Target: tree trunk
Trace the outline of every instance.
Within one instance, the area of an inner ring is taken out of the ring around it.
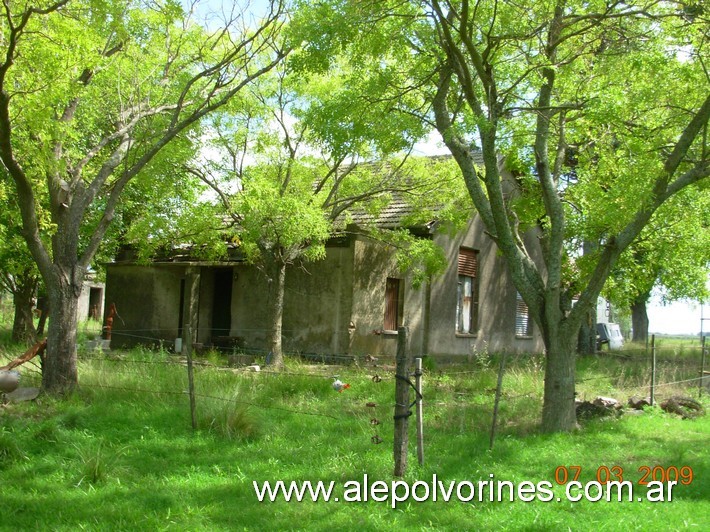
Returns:
[[[80,280],[68,281],[72,276],[60,274],[56,275],[53,282],[47,282],[50,310],[47,351],[43,367],[42,384],[43,390],[50,393],[63,394],[73,391],[78,386],[77,355],[76,351],[78,302],[82,287],[75,284]]]
[[[578,354],[586,354],[591,355],[596,353],[597,349],[597,335],[596,331],[597,313],[597,306],[594,305],[586,312],[581,324],[578,335],[577,350]],[[583,256],[589,256],[598,250],[598,243],[584,239],[583,244]]]
[[[632,324],[633,332],[632,341],[635,342],[646,343],[648,339],[649,318],[648,318],[646,305],[649,297],[649,294],[638,296],[631,306],[632,316]]]
[[[286,265],[280,261],[269,266],[267,270],[268,280],[270,285],[269,292],[268,323],[268,330],[267,343],[271,359],[271,365],[279,369],[284,368],[284,361],[282,347],[282,328],[284,301],[286,270]]]
[[[49,313],[49,302],[48,297],[44,294],[40,294],[37,299],[37,308],[40,313],[37,327],[36,332],[37,337],[40,337],[44,335],[44,331]]]
[[[592,308],[587,314],[581,325],[578,335],[577,350],[579,354],[596,354],[596,323],[597,319],[596,314],[596,308]]]
[[[576,359],[574,347],[576,335],[572,338],[566,338],[561,331],[548,331],[544,332],[547,353],[546,362],[543,409],[542,416],[542,431],[547,432],[557,432],[573,430],[576,426],[575,399],[575,367]]]
[[[12,333],[12,341],[18,343],[32,344],[36,342],[36,336],[33,321],[33,300],[38,280],[37,277],[29,273],[25,273],[15,278],[15,289],[13,293],[14,317]]]

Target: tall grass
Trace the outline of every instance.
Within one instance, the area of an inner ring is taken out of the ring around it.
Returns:
[[[672,504],[548,503],[477,503],[409,502],[392,509],[388,503],[258,503],[251,483],[267,480],[332,480],[342,484],[350,480],[391,480],[394,386],[393,373],[379,368],[331,367],[289,360],[285,375],[199,365],[195,369],[197,432],[191,429],[185,360],[165,352],[140,349],[129,353],[84,353],[79,362],[81,388],[75,395],[62,401],[42,396],[36,401],[0,408],[0,529],[178,529],[182,530],[281,529],[329,530],[336,528],[370,530],[471,528],[525,530],[577,529],[588,530],[646,529],[707,528],[710,509],[708,419],[686,420],[653,409],[642,416],[587,422],[576,434],[538,434],[544,370],[543,357],[509,357],[503,387],[498,438],[492,452],[488,445],[498,359],[494,354],[461,366],[431,365],[424,377],[425,464],[416,464],[413,433],[407,480],[453,479],[475,481],[494,477],[518,481],[553,480],[557,466],[580,465],[583,481],[594,479],[599,466],[621,465],[630,480],[638,481],[640,466],[692,466],[697,480],[679,490]],[[619,394],[618,400],[648,383],[645,358],[581,357],[578,364],[581,396]],[[352,386],[341,394],[333,391],[331,385],[334,374]],[[685,375],[670,365],[662,370],[666,379]],[[678,385],[673,392],[693,393],[695,389]],[[376,434],[384,443],[372,443]]]

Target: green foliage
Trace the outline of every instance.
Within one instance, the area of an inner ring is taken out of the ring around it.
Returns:
[[[4,206],[0,214],[0,287],[11,292],[15,291],[19,278],[39,277],[39,273],[25,242],[22,235],[22,223],[16,199],[9,195],[11,190],[10,179],[4,167],[0,166],[0,200]]]
[[[99,439],[98,443],[94,442],[88,442],[84,447],[76,446],[81,476],[75,486],[78,487],[85,483],[95,486],[106,481],[112,474],[116,474],[115,465],[118,460],[125,450],[121,449],[117,450],[107,449],[104,441]]]
[[[587,312],[594,305],[613,266],[667,200],[684,188],[704,191],[709,174],[707,125],[710,112],[707,69],[703,59],[705,14],[689,14],[673,3],[542,2],[432,2],[357,2],[355,8],[336,2],[334,12],[359,21],[372,33],[381,36],[364,39],[374,44],[391,35],[393,48],[406,48],[410,55],[397,69],[408,73],[408,84],[398,87],[407,112],[436,127],[455,159],[487,231],[503,254],[515,284],[543,335],[550,359],[548,381],[560,384],[548,387],[544,415],[547,430],[572,430],[574,423],[571,345]],[[366,49],[382,60],[369,62],[384,73],[388,71],[388,52],[374,46]],[[476,168],[470,151],[481,145],[485,173]],[[410,105],[411,93],[417,93],[429,106]],[[500,155],[511,161],[512,177],[502,170]],[[529,228],[535,228],[537,238],[522,238]]]
[[[710,245],[710,194],[700,190],[690,189],[681,192],[660,208],[638,239],[621,258],[614,272],[607,282],[604,294],[617,305],[629,307],[637,299],[647,297],[655,287],[661,287],[664,301],[672,301],[680,299],[705,300],[709,297],[707,282],[710,271],[710,257],[707,252]]]
[[[51,297],[52,315],[64,319],[61,334],[57,319],[49,321],[48,360],[61,359],[68,363],[46,364],[43,386],[55,390],[75,387],[77,378],[72,361],[75,351],[74,306],[84,276],[94,259],[102,260],[100,247],[110,256],[126,234],[135,241],[147,241],[155,249],[175,234],[169,220],[177,210],[194,202],[197,195],[186,178],[185,162],[195,157],[206,119],[281,61],[288,52],[280,48],[278,33],[284,18],[284,2],[270,2],[267,16],[257,19],[237,5],[219,21],[198,2],[191,3],[189,12],[177,1],[147,4],[120,0],[80,0],[48,4],[40,9],[23,3],[4,4],[0,40],[0,123],[2,163],[12,179],[23,222],[24,235]],[[114,218],[120,219],[109,233]]]
[[[235,202],[235,210],[242,218],[240,237],[245,243],[245,250],[249,258],[256,260],[261,253],[270,252],[274,257],[289,263],[293,261],[298,250],[303,250],[301,256],[308,260],[323,258],[325,252],[323,244],[330,234],[330,225],[322,209],[313,196],[314,168],[295,163],[289,167],[289,176],[280,176],[278,167],[266,164],[250,167],[243,177],[243,192],[238,195]]]

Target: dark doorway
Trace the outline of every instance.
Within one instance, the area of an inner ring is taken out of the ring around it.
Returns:
[[[90,319],[94,320],[99,321],[103,310],[102,306],[103,298],[103,289],[98,287],[91,287],[89,295],[89,310],[88,315]]]
[[[231,325],[231,306],[232,294],[233,272],[231,268],[227,269],[216,269],[214,275],[214,287],[212,311],[212,337],[229,336]]]

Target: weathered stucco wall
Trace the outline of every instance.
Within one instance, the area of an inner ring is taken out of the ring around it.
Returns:
[[[491,239],[484,234],[481,220],[476,216],[464,231],[455,237],[440,234],[435,237],[436,242],[444,249],[450,267],[445,274],[437,277],[431,282],[431,313],[429,319],[428,345],[425,349],[430,355],[471,355],[477,352],[538,352],[542,350],[541,338],[535,326],[531,338],[516,338],[515,331],[516,305],[516,291],[509,274],[505,261]],[[465,335],[455,333],[458,272],[457,264],[460,247],[470,248],[478,251],[478,318],[475,334]]]
[[[91,280],[88,280],[83,283],[81,293],[78,302],[78,320],[83,320],[94,319],[101,320],[103,316],[104,308],[105,284]]]
[[[162,339],[170,348],[178,334],[180,299],[180,282],[184,275],[184,267],[179,265],[159,266],[120,265],[114,264],[107,267],[105,315],[111,304],[115,303],[119,317],[114,319],[111,346],[117,348],[139,344],[157,345]]]
[[[428,285],[414,289],[409,275],[398,270],[393,248],[363,235],[353,235],[329,243],[325,260],[288,269],[284,301],[283,346],[285,351],[318,354],[392,356],[396,354],[397,334],[384,330],[387,277],[398,278],[404,284],[402,324],[409,328],[409,347],[412,354],[452,357],[469,356],[477,352],[542,352],[543,346],[536,326],[530,338],[517,338],[515,334],[516,294],[505,263],[491,239],[485,235],[480,220],[476,218],[456,237],[437,232],[434,239],[444,250],[450,267]],[[213,325],[227,318],[228,336],[237,337],[244,348],[260,352],[266,351],[268,301],[271,296],[270,284],[256,267],[241,263],[233,265],[161,264],[153,266],[110,265],[107,270],[106,306],[115,301],[121,319],[115,320],[113,346],[164,341],[172,343],[178,334],[181,282],[187,279],[183,310],[183,326],[191,322],[188,311],[191,280],[199,272],[196,335],[192,341],[208,345],[216,334]],[[478,250],[478,318],[474,333],[465,335],[455,333],[459,250],[462,246]],[[230,288],[232,299],[221,303],[220,317],[214,316],[216,301]],[[526,235],[532,254],[540,252],[534,235]]]
[[[395,356],[397,345],[397,335],[391,332],[384,332],[386,282],[388,277],[401,279],[404,283],[402,325],[409,328],[409,340],[410,352],[414,355],[421,354],[422,341],[425,293],[422,288],[414,289],[410,278],[397,267],[393,249],[381,242],[369,239],[365,236],[358,236],[354,241],[353,292],[353,340],[350,353],[354,355]]]
[[[284,299],[283,347],[286,352],[341,354],[348,353],[350,338],[350,313],[352,298],[352,249],[343,244],[327,246],[327,259],[287,269]],[[238,266],[232,297],[232,335],[243,338],[246,349],[262,350],[266,348],[267,325],[267,303],[271,293],[269,285],[263,273],[253,266]]]

